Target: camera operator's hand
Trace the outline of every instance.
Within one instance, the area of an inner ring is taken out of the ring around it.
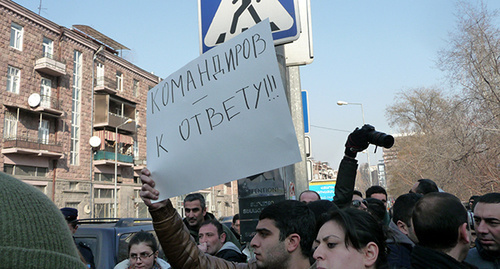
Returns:
[[[366,125],[361,128],[356,128],[348,137],[345,146],[346,147],[345,151],[345,155],[350,156],[348,157],[355,158],[358,151],[359,153],[367,148],[368,148],[369,144],[368,139],[368,134],[370,130],[371,132],[370,128]]]

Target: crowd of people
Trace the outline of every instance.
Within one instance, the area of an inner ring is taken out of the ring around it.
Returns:
[[[274,203],[264,208],[260,214],[253,238],[245,245],[240,242],[240,215],[235,215],[230,226],[222,225],[211,213],[207,212],[204,196],[198,193],[186,195],[184,202],[185,219],[180,216],[169,199],[158,201],[159,193],[155,188],[155,181],[147,168],[141,172],[142,188],[140,194],[152,217],[155,235],[149,232],[137,232],[129,241],[127,259],[118,263],[114,269],[138,268],[153,269],[184,268],[278,268],[302,269],[365,268],[500,268],[500,193],[491,193],[471,197],[466,208],[455,195],[443,191],[430,179],[418,179],[408,193],[400,195],[388,210],[387,204],[388,198],[386,190],[379,186],[372,186],[363,193],[354,189],[357,166],[356,154],[369,146],[364,129],[357,129],[347,138],[345,155],[340,164],[333,200],[322,200],[319,194],[309,190],[300,194],[298,201],[290,200]],[[0,244],[0,267],[15,268],[95,268],[93,253],[85,244],[76,244],[70,235],[78,229],[77,221],[78,211],[73,208],[58,209],[46,196],[31,186],[0,172],[0,203],[16,209],[15,215],[10,211],[0,210],[0,228],[4,233],[4,239]],[[167,260],[159,258],[160,246]],[[475,241],[471,231],[475,231]]]

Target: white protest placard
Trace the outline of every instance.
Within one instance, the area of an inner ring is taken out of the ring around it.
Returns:
[[[249,29],[243,33],[205,53],[165,79],[148,92],[147,107],[147,163],[160,194],[158,201],[242,178],[288,165],[301,161],[297,140],[289,110],[280,74],[268,19]]]

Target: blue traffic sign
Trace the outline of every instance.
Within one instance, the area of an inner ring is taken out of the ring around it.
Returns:
[[[237,35],[261,21],[269,18],[274,41],[275,44],[283,44],[297,40],[300,34],[298,10],[297,0],[199,0],[200,49],[203,53],[215,46],[228,40]]]
[[[309,133],[310,125],[309,120],[308,105],[308,95],[307,91],[303,91],[301,92],[302,98],[303,113],[304,125],[304,133]]]

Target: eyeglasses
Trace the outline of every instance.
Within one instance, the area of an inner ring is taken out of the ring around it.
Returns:
[[[136,254],[131,254],[129,258],[129,259],[137,261],[139,259],[143,260],[144,259],[151,257],[154,253],[154,252],[150,254],[146,253],[147,252],[143,252],[138,255]]]
[[[362,201],[358,200],[353,200],[351,204],[352,204],[353,207],[358,208],[362,205],[360,204],[364,204],[366,206],[368,205],[366,200],[363,199]]]

